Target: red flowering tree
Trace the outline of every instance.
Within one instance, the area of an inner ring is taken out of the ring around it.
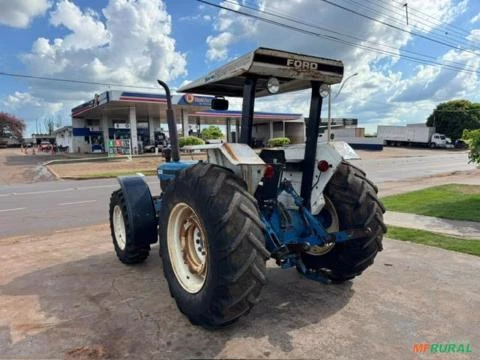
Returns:
[[[9,138],[13,137],[20,141],[23,137],[23,132],[26,126],[24,121],[10,114],[4,112],[0,112],[0,138]]]

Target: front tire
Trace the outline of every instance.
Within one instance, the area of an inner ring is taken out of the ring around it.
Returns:
[[[111,196],[109,210],[109,216],[111,232],[115,251],[118,258],[123,264],[131,265],[144,262],[149,255],[150,249],[150,245],[141,244],[135,240],[132,230],[129,223],[128,212],[125,198],[121,189],[113,192]]]
[[[347,162],[342,162],[327,186],[325,190],[325,197],[329,199],[333,205],[338,216],[339,230],[356,228],[369,229],[370,233],[365,237],[348,241],[344,243],[337,244],[326,254],[318,256],[302,253],[302,259],[307,268],[316,271],[320,271],[331,280],[338,283],[351,279],[359,275],[372,264],[378,252],[382,250],[382,238],[387,229],[383,221],[383,215],[385,209],[377,197],[377,187],[365,177],[365,173]]]
[[[266,266],[265,261],[269,255],[264,244],[263,224],[260,220],[255,200],[246,190],[244,182],[226,169],[210,164],[199,163],[182,171],[165,190],[159,217],[160,251],[163,263],[164,275],[168,283],[171,294],[174,298],[180,311],[186,315],[193,324],[211,328],[226,326],[234,322],[249,311],[258,300],[260,292],[266,281]]]

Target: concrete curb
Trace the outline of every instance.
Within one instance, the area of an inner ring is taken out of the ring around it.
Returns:
[[[130,157],[126,156],[116,156],[114,157],[95,157],[91,158],[63,159],[51,160],[43,163],[43,165],[64,164],[70,163],[93,162],[105,162],[121,160],[127,159]],[[132,156],[132,158],[144,158],[157,157],[161,157],[161,155],[142,155],[140,156]]]
[[[53,170],[49,165],[43,164],[43,166],[45,166],[49,172],[53,174],[57,180],[62,179],[62,177],[60,177],[58,173]]]
[[[447,235],[465,239],[466,240],[480,240],[480,222],[452,220],[406,213],[387,211],[384,215],[384,220],[389,225],[428,231],[435,233]]]

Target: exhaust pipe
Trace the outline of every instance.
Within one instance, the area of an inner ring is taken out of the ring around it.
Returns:
[[[178,142],[178,136],[177,129],[174,112],[172,108],[170,90],[167,84],[160,80],[156,80],[164,89],[166,93],[167,101],[167,108],[166,112],[168,128],[170,140],[171,148],[171,156],[173,161],[176,162],[180,161]]]

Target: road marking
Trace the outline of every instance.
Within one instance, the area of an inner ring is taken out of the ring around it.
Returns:
[[[17,196],[24,195],[32,195],[45,194],[59,192],[73,191],[75,189],[73,188],[69,188],[67,189],[48,190],[41,191],[29,192],[14,192],[10,194]]]
[[[6,209],[0,210],[0,212],[5,212],[14,211],[18,211],[26,209],[27,208],[13,208],[11,209]]]
[[[59,204],[60,206],[73,205],[79,204],[90,203],[96,202],[96,200],[85,200],[83,201],[69,202],[65,203],[61,203]]]

